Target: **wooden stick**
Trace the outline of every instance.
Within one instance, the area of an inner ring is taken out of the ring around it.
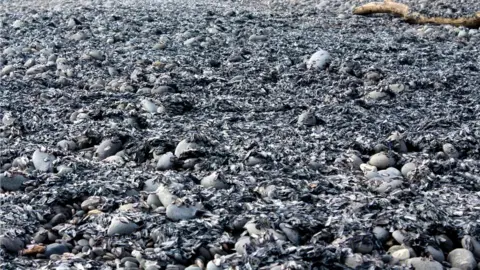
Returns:
[[[383,2],[372,2],[361,6],[354,9],[353,14],[360,15],[366,15],[378,13],[387,13],[397,15],[401,17],[405,20],[411,23],[420,24],[448,24],[458,26],[463,26],[471,28],[476,28],[480,27],[480,11],[476,13],[470,17],[450,18],[442,17],[428,17],[416,12],[411,13],[409,8],[407,5],[395,2],[391,0],[386,0]]]

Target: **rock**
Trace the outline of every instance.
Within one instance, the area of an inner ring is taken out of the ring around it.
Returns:
[[[105,59],[105,57],[102,52],[101,52],[98,50],[90,50],[88,53],[89,56],[96,60],[97,60],[101,61]]]
[[[311,69],[316,70],[324,69],[330,62],[331,58],[330,54],[326,51],[322,49],[321,49],[316,52],[308,59],[306,63],[307,69]]]
[[[98,196],[92,196],[88,198],[81,203],[81,208],[86,211],[92,210],[97,208],[104,200],[102,197]]]
[[[397,250],[391,253],[391,256],[396,259],[400,261],[404,261],[410,258],[410,251],[408,249],[404,248],[404,249]]]
[[[406,264],[408,265],[406,266],[412,267],[416,270],[443,270],[444,268],[442,264],[436,261],[432,261],[426,258],[415,257],[417,258],[412,258],[407,260]]]
[[[0,248],[4,249],[6,252],[13,253],[17,253],[25,247],[24,243],[21,239],[17,237],[1,236],[0,237]]]
[[[268,40],[268,37],[264,35],[254,35],[256,34],[249,36],[249,41],[252,42],[264,42]]]
[[[378,100],[383,99],[388,97],[388,94],[384,92],[380,91],[372,91],[367,94],[367,98],[374,100]]]
[[[0,187],[5,191],[16,191],[20,189],[25,181],[29,180],[23,176],[24,175],[5,172],[4,173],[0,173]]]
[[[121,150],[122,146],[122,142],[117,138],[113,138],[111,139],[106,139],[101,142],[96,151],[96,154],[99,160],[103,160],[109,157],[114,155]]]
[[[48,259],[51,255],[55,254],[57,254],[61,255],[70,251],[67,245],[66,244],[54,243],[52,244],[47,245],[45,250],[44,254]]]
[[[25,23],[21,20],[15,20],[13,24],[12,23],[12,27],[15,29],[18,29],[24,27],[25,25]]]
[[[386,229],[382,227],[376,226],[375,228],[374,226],[373,232],[374,236],[383,244],[387,242],[390,236],[390,234]]]
[[[0,76],[4,75],[8,75],[15,70],[15,67],[12,65],[7,65],[5,66],[4,66],[0,72]]]
[[[251,244],[250,236],[243,236],[239,238],[235,244],[235,251],[240,255],[244,255],[246,252],[246,247]]]
[[[146,111],[153,114],[153,113],[161,112],[162,108],[162,107],[157,106],[155,103],[150,100],[146,99],[145,99],[141,101],[142,108]],[[159,111],[160,109],[160,112]]]
[[[345,265],[353,269],[355,269],[363,264],[363,258],[361,254],[355,253],[353,254],[349,254],[347,255],[344,263],[345,263]]]
[[[453,241],[446,235],[443,234],[435,236],[435,239],[440,248],[445,252],[449,252],[454,249],[454,246]]]
[[[194,206],[188,205],[181,203],[175,202],[171,202],[166,208],[166,216],[173,221],[186,220],[195,218],[198,212],[198,208]]]
[[[36,169],[43,172],[49,172],[53,171],[53,161],[55,160],[55,156],[52,155],[48,153],[44,152],[40,150],[37,150],[33,153],[32,158],[32,162],[35,168]]]
[[[76,150],[77,146],[75,142],[71,140],[62,140],[57,143],[57,147],[58,147],[64,151],[71,151]]]
[[[62,213],[60,213],[56,215],[51,219],[50,224],[53,226],[55,226],[62,223],[65,223],[67,219],[65,215]]]
[[[148,205],[155,209],[156,208],[162,205],[161,201],[160,200],[156,194],[149,194],[146,201]]]
[[[438,249],[432,246],[427,246],[425,249],[426,253],[433,257],[433,259],[439,262],[441,262],[445,261],[445,257],[443,253],[444,252],[440,250],[442,249]]]
[[[447,259],[453,267],[455,267],[464,270],[472,270],[476,268],[477,263],[475,259],[473,254],[469,250],[463,248],[459,248],[452,250],[448,255]]]
[[[137,225],[126,218],[122,217],[114,217],[112,220],[107,232],[108,236],[119,235],[127,235],[133,233],[138,227],[138,225]]]
[[[288,224],[284,223],[280,223],[279,226],[279,227],[288,239],[290,241],[295,245],[300,245],[301,238],[300,235],[297,230]]]
[[[156,194],[164,207],[168,207],[176,198],[176,196],[172,195],[167,187],[163,185],[159,185],[157,189],[156,190]]]
[[[401,172],[404,177],[407,178],[408,174],[412,171],[416,169],[416,167],[415,163],[411,162],[404,164],[401,169]]]
[[[300,115],[299,115],[297,123],[300,125],[311,126],[315,126],[317,123],[317,118],[313,112],[309,110],[304,112]]]
[[[404,244],[405,236],[405,235],[402,231],[398,230],[397,230],[392,233],[392,236],[395,240],[396,241],[400,244]]]
[[[478,261],[480,261],[480,243],[473,237],[469,235],[465,235],[462,239],[461,241],[462,247],[466,249],[471,251],[474,255],[475,259]]]
[[[156,166],[157,170],[168,170],[173,168],[175,163],[175,157],[173,153],[172,152],[168,152],[160,156],[160,158],[159,158]]]
[[[376,167],[378,169],[385,169],[391,165],[392,164],[392,160],[383,152],[381,152],[376,154],[375,154],[370,157],[369,164]]]
[[[222,174],[218,172],[213,172],[213,173],[205,177],[201,180],[201,185],[204,187],[209,188],[207,187],[212,187],[216,189],[227,189],[231,186],[227,183],[226,183],[224,179]]]
[[[391,84],[388,86],[390,90],[391,91],[396,94],[400,94],[400,93],[405,91],[408,90],[408,86],[407,86],[403,84]]]
[[[185,139],[181,141],[180,141],[175,150],[175,156],[179,158],[181,157],[183,153],[193,150],[197,149],[198,147],[198,145],[197,144],[193,142],[189,142],[189,141]]]
[[[443,152],[450,158],[458,159],[457,158],[459,157],[459,153],[453,145],[449,143],[447,143],[442,146],[442,148]]]

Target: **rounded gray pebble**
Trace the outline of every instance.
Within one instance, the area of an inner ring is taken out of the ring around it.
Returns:
[[[469,250],[461,248],[459,248],[452,250],[448,255],[447,259],[453,267],[455,267],[464,270],[472,270],[476,268],[477,263],[475,259],[473,254]]]

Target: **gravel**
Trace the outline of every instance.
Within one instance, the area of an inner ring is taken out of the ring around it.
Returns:
[[[479,258],[480,131],[478,93],[480,61],[478,29],[432,25],[412,25],[390,15],[352,16],[352,8],[368,1],[272,0],[266,1],[154,0],[126,1],[13,0],[0,2],[0,249],[1,269],[194,269],[342,269],[401,269],[403,263],[418,269],[475,268]],[[398,0],[427,15],[452,17],[469,16],[480,9],[479,1],[420,1]]]

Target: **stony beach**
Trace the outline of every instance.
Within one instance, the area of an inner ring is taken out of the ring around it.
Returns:
[[[0,269],[146,269],[192,270],[240,269],[480,269],[480,125],[480,29],[438,25],[414,25],[392,15],[353,16],[352,9],[369,1],[272,0],[268,1],[238,0],[39,1],[0,1]],[[480,0],[398,1],[425,15],[452,17],[472,16],[480,10]]]

